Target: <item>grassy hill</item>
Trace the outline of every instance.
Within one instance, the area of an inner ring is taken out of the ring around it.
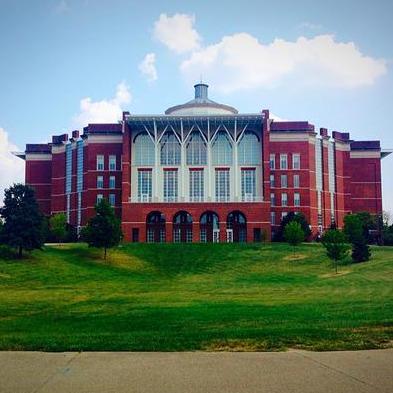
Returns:
[[[306,244],[300,246],[295,258],[286,244],[128,244],[111,251],[107,262],[102,261],[100,252],[79,244],[48,247],[21,261],[0,258],[0,349],[49,350],[144,350],[148,351],[197,350],[281,350],[293,347],[316,350],[361,349],[393,346],[393,248],[373,248],[373,257],[369,263],[340,266],[338,276],[325,256],[322,246]]]

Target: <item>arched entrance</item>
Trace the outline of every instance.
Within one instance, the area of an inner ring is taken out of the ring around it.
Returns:
[[[173,242],[192,242],[193,237],[192,228],[192,216],[188,213],[184,211],[180,211],[174,216],[173,221]]]
[[[146,225],[146,241],[151,243],[156,242],[165,242],[166,237],[165,228],[165,215],[158,211],[154,211],[147,214]]]
[[[200,220],[200,242],[219,242],[219,218],[217,214],[211,211],[207,211],[201,215]]]
[[[247,224],[245,215],[239,211],[234,211],[229,213],[227,219],[227,242],[247,242]]]

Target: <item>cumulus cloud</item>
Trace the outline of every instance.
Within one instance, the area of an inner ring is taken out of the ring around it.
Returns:
[[[189,57],[181,63],[180,70],[189,82],[194,82],[201,74],[223,92],[230,92],[242,89],[259,88],[270,88],[288,84],[350,88],[372,85],[376,79],[387,72],[386,60],[382,59],[376,59],[365,55],[357,48],[353,42],[344,43],[336,41],[333,35],[321,35],[310,38],[300,37],[295,41],[288,41],[281,39],[276,39],[268,44],[260,43],[258,39],[247,33],[239,33],[229,36],[224,36],[220,42],[193,51]]]
[[[24,182],[24,162],[19,158],[13,155],[12,152],[20,150],[9,140],[8,133],[4,129],[0,127],[0,205],[3,205],[4,190],[14,183]]]
[[[138,67],[141,73],[146,76],[148,82],[152,82],[158,79],[157,71],[155,65],[156,57],[155,53],[147,53],[142,62],[140,63]]]
[[[83,127],[90,123],[107,123],[116,122],[122,118],[122,112],[125,105],[130,103],[132,98],[130,90],[124,81],[117,85],[115,96],[111,99],[106,99],[99,101],[94,101],[89,97],[83,98],[80,102],[80,113],[73,117],[73,125],[77,128]]]
[[[197,31],[193,27],[196,18],[192,15],[182,14],[177,13],[172,16],[169,16],[163,12],[155,23],[153,34],[156,39],[165,45],[171,50],[177,53],[183,53],[199,49],[201,38]]]

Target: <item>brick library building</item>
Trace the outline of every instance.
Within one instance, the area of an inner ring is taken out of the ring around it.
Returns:
[[[35,189],[37,199],[43,213],[48,216],[58,213],[66,213],[68,223],[80,230],[95,213],[95,204],[105,197],[113,207],[121,221],[125,241],[138,242],[247,242],[260,241],[263,235],[270,237],[279,226],[282,219],[289,212],[303,212],[315,237],[333,224],[341,229],[345,214],[365,211],[378,215],[382,214],[381,175],[381,159],[389,152],[382,152],[379,141],[355,141],[346,133],[334,131],[330,134],[324,127],[318,131],[308,121],[277,121],[270,118],[268,110],[251,114],[241,114],[233,107],[209,100],[207,84],[195,84],[195,99],[167,109],[164,114],[150,115],[135,115],[123,111],[123,118],[114,124],[88,124],[83,130],[52,137],[52,142],[45,144],[27,144],[25,152],[15,153],[25,160],[25,182]]]

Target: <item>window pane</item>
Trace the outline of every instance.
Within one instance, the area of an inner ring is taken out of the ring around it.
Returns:
[[[300,186],[299,175],[294,175],[294,188],[299,188]]]
[[[110,176],[109,181],[109,188],[114,189],[116,185],[115,184],[115,176]]]
[[[293,162],[292,165],[294,170],[295,169],[300,169],[300,154],[293,154],[292,158]]]
[[[206,145],[200,133],[196,131],[192,132],[187,145],[187,165],[206,165],[207,161]]]
[[[275,154],[270,154],[270,169],[275,169]]]
[[[152,193],[152,172],[151,170],[147,171],[140,171],[142,170],[138,171],[138,201],[143,202],[149,202],[151,201]]]
[[[113,171],[116,170],[116,156],[112,155],[110,156],[109,157],[109,170]]]
[[[275,187],[275,177],[274,175],[270,175],[270,187]]]
[[[255,170],[251,169],[243,169],[241,172],[241,183],[242,201],[254,201],[255,199],[256,194],[255,175]]]
[[[212,157],[213,165],[232,165],[232,145],[226,132],[222,131],[219,131],[212,145]]]
[[[147,133],[142,133],[137,136],[134,142],[134,155],[133,159],[135,165],[144,165],[153,166],[155,163],[155,149],[153,141]]]
[[[287,188],[287,175],[281,175],[281,188]]]
[[[167,202],[175,202],[177,201],[178,193],[178,184],[177,171],[175,170],[168,170],[164,171],[164,201]]]
[[[202,202],[204,199],[204,174],[203,170],[190,170],[189,174],[190,174],[189,190],[190,200],[192,202]]]
[[[97,176],[97,189],[102,189],[104,187],[103,182],[103,176]]]
[[[230,197],[230,191],[229,174],[229,170],[216,170],[215,177],[216,175],[215,182],[216,189],[215,191],[216,201],[221,202],[225,202],[229,201]]]
[[[97,155],[97,165],[96,169],[99,171],[103,171],[104,169],[104,156],[102,155]]]
[[[111,206],[115,206],[115,194],[109,194],[109,202]]]
[[[281,205],[283,206],[287,206],[287,195],[286,193],[282,193],[281,198]]]
[[[288,169],[287,158],[287,154],[281,154],[280,157],[280,169]]]
[[[177,139],[173,132],[164,134],[161,140],[160,146],[161,152],[161,165],[180,165],[181,157],[181,151],[180,144]]]
[[[238,149],[238,160],[240,165],[256,165],[260,164],[261,158],[261,150],[260,143],[257,136],[251,132],[246,132],[242,137],[239,144]]]

